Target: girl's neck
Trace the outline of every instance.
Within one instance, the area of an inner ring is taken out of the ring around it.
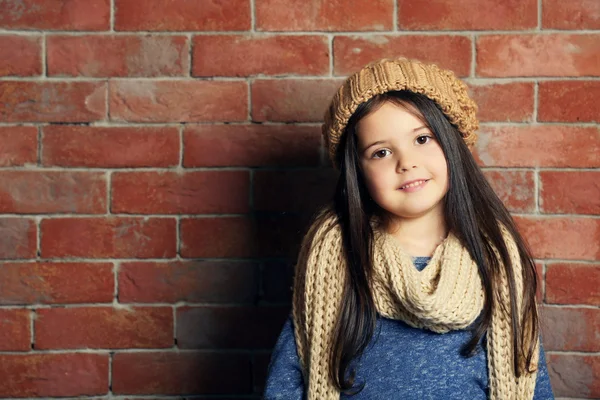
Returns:
[[[448,231],[443,215],[436,215],[432,213],[427,215],[412,219],[398,218],[394,219],[388,223],[387,232],[395,238],[406,253],[412,256],[431,256],[440,243],[447,237]]]

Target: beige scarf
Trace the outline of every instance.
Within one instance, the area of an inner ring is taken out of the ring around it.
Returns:
[[[375,230],[374,243],[374,267],[371,288],[378,313],[385,317],[403,321],[414,328],[422,328],[441,333],[465,328],[472,324],[481,312],[484,304],[484,290],[477,266],[466,249],[452,233],[437,247],[428,264],[422,271],[416,269],[410,256],[403,251],[391,235]],[[342,241],[341,230],[334,219],[330,218],[319,226],[313,225],[305,238],[298,261],[294,283],[293,313],[295,336],[309,400],[328,400],[339,399],[340,393],[335,388],[329,377],[328,361],[334,327],[340,305],[346,273],[345,263],[342,254]],[[506,274],[502,273],[492,312],[492,322],[487,334],[487,348],[490,394],[490,400],[528,400],[533,398],[537,370],[516,379],[513,372],[509,298]],[[503,232],[513,266],[521,266],[518,250],[510,234],[503,227]],[[516,293],[522,293],[523,282],[520,268],[515,268]],[[532,365],[537,367],[539,354],[539,343],[538,339]],[[516,305],[520,316],[521,298]],[[507,307],[499,307],[497,301],[504,303]],[[333,229],[325,233],[332,225]]]

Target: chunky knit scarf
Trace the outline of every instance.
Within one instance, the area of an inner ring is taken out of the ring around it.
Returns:
[[[403,251],[391,235],[375,230],[374,241],[374,269],[370,286],[378,313],[385,317],[403,321],[414,328],[422,328],[441,333],[468,327],[477,319],[484,305],[484,290],[477,266],[466,249],[452,233],[436,248],[428,265],[421,271],[416,269],[410,256]],[[341,230],[332,217],[323,223],[313,225],[306,236],[299,256],[294,283],[293,313],[295,336],[309,400],[322,400],[339,399],[340,395],[329,377],[329,356],[332,345],[334,326],[341,303],[346,272],[342,249]],[[528,400],[533,398],[537,371],[525,373],[518,379],[513,374],[510,303],[506,273],[501,273],[501,280],[493,305],[492,322],[487,334],[487,347],[490,399],[507,400]],[[517,247],[508,231],[502,228],[505,239],[514,269],[517,293],[522,293],[523,283],[520,268],[521,264]],[[539,354],[538,339],[532,365],[537,367]],[[521,298],[516,306],[520,316]],[[520,357],[520,366],[525,365],[524,357]]]

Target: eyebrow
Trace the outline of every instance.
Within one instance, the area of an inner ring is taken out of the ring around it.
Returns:
[[[361,154],[363,154],[370,148],[376,145],[385,143],[388,141],[384,140],[379,140],[381,141],[377,141],[370,144],[361,151]],[[410,131],[407,133],[414,133],[422,129],[427,128],[428,130],[428,127],[424,125],[423,125],[412,130],[412,132]]]

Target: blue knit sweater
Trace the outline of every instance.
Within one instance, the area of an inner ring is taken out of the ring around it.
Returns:
[[[411,327],[402,321],[392,320],[379,316],[373,338],[358,361],[352,364],[357,366],[356,382],[365,384],[364,389],[359,393],[352,396],[342,394],[339,399],[366,400],[391,400],[395,399],[412,400],[439,399],[451,400],[455,399],[484,400],[488,398],[488,372],[484,338],[479,342],[477,354],[469,358],[460,355],[461,346],[468,341],[471,336],[469,329],[452,331],[442,334]],[[272,354],[269,366],[264,396],[264,400],[284,399],[289,400],[303,400],[305,395],[303,379],[294,336],[293,321],[291,315],[284,325]],[[540,358],[534,400],[543,400],[554,399],[549,379],[543,346],[540,346]],[[427,265],[430,257],[414,257],[415,267],[421,270]]]

